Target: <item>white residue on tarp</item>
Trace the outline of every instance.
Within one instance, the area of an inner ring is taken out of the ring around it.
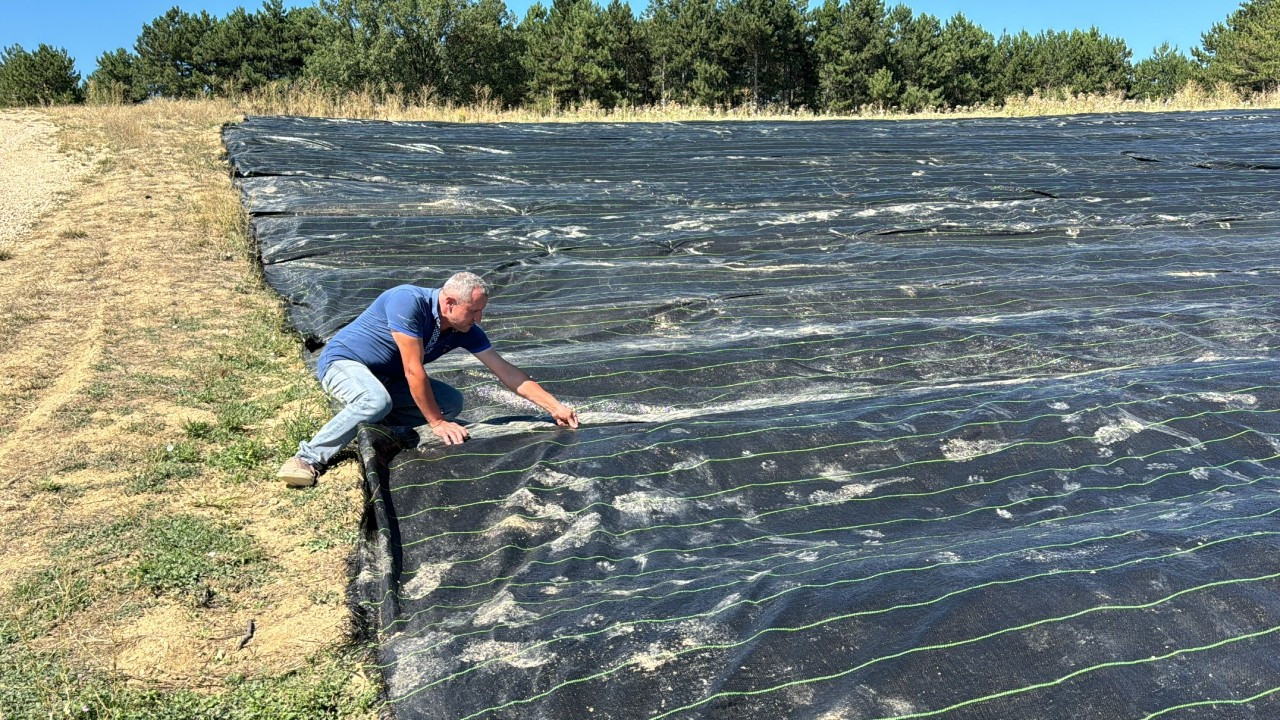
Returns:
[[[1258,402],[1257,396],[1245,393],[1230,393],[1206,392],[1197,395],[1205,401],[1223,404],[1235,408],[1239,408],[1255,406]]]
[[[550,543],[549,547],[552,552],[556,553],[580,547],[588,542],[593,532],[599,527],[601,519],[597,513],[591,513],[580,517],[562,533],[560,537]]]
[[[444,150],[437,145],[426,143],[389,143],[390,146],[404,149],[413,152],[417,152],[437,154],[444,154]]]
[[[964,461],[996,452],[1007,446],[1005,443],[992,439],[966,440],[958,438],[952,438],[942,444],[942,454],[949,460],[956,461]]]
[[[782,214],[773,219],[758,221],[756,225],[765,226],[799,224],[821,221],[827,221],[839,216],[840,210],[816,210],[814,211]]]
[[[520,488],[509,496],[503,507],[524,509],[532,519],[541,520],[552,520],[568,522],[572,516],[562,506],[552,503],[542,503],[529,488]]]
[[[530,475],[530,480],[544,486],[552,488],[561,488],[574,491],[583,491],[593,486],[590,478],[573,475],[550,469],[538,468]]]
[[[1107,446],[1123,441],[1146,428],[1146,424],[1131,416],[1127,415],[1111,423],[1105,424],[1096,430],[1093,437],[1094,441],[1102,445]]]
[[[528,669],[547,664],[556,658],[556,654],[541,648],[529,649],[533,644],[490,640],[483,640],[465,646],[459,656],[459,661],[476,663],[497,660],[500,664],[522,669]]]
[[[456,147],[461,150],[467,150],[484,153],[500,155],[508,155],[512,154],[512,151],[475,145],[457,145]]]
[[[451,563],[434,563],[420,566],[413,575],[409,581],[402,586],[401,597],[405,599],[418,600],[426,597],[437,589],[445,574],[451,567]]]
[[[507,590],[502,590],[491,600],[476,610],[472,619],[473,626],[486,626],[498,624],[518,625],[536,619],[537,615],[518,606],[511,592]]]
[[[652,491],[638,491],[615,497],[612,503],[614,507],[631,521],[635,522],[646,523],[652,519],[654,515],[675,515],[681,512],[687,502],[683,499]]]
[[[874,491],[876,485],[860,483],[849,483],[833,491],[821,490],[810,494],[809,500],[814,503],[827,504],[840,502],[868,495]]]

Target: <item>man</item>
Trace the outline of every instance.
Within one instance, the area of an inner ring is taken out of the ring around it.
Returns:
[[[278,475],[288,486],[301,487],[311,486],[328,461],[354,438],[359,423],[384,421],[387,425],[419,426],[425,424],[446,444],[459,444],[470,436],[465,428],[454,422],[464,403],[458,390],[427,376],[423,365],[460,346],[474,354],[507,388],[548,411],[558,425],[578,428],[577,414],[539,386],[525,372],[507,362],[494,350],[479,324],[488,300],[488,287],[480,277],[467,271],[452,276],[439,290],[404,284],[383,292],[359,317],[339,331],[321,352],[316,369],[324,391],[346,404],[311,440],[299,443],[299,452],[282,466]]]

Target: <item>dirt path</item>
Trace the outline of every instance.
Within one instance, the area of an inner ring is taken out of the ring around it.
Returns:
[[[76,258],[89,249],[87,241],[31,234],[39,219],[69,198],[88,168],[58,151],[55,126],[34,112],[0,112],[0,259],[0,347],[8,348],[0,355],[0,469],[21,466],[12,455],[25,443],[35,442],[41,427],[46,425],[61,399],[75,394],[83,383],[85,367],[94,360],[101,334],[101,303],[92,298],[98,282],[82,271],[82,263],[42,263],[41,258]],[[69,328],[62,329],[74,316],[77,327],[87,318],[90,325],[79,341],[72,343]],[[50,356],[51,345],[65,344],[70,353],[53,360]],[[32,336],[52,332],[48,342]]]
[[[306,415],[315,391],[299,359],[296,342],[280,332],[279,302],[262,287],[244,252],[238,199],[228,180],[217,129],[235,115],[226,105],[193,104],[0,113],[0,603],[25,618],[29,649],[62,656],[67,662],[162,688],[217,689],[227,677],[287,672],[308,665],[309,659],[343,642],[348,626],[345,564],[361,507],[356,477],[348,469],[309,493],[290,493],[267,480],[286,424]],[[221,585],[206,599],[141,588],[136,571],[148,526],[175,516],[192,517],[244,534],[259,550],[255,574]],[[250,618],[258,630],[247,648],[237,646]],[[115,526],[133,545],[95,533]],[[239,422],[222,416],[240,410],[257,414]],[[20,596],[32,584],[41,594],[34,602]],[[208,439],[205,434],[221,427],[226,440]],[[171,458],[177,447],[191,457]]]
[[[83,168],[58,152],[55,138],[56,128],[36,113],[21,111],[0,112],[0,251],[13,249],[14,244],[24,236],[40,216],[55,204],[58,198],[73,189],[76,176],[83,174]]]

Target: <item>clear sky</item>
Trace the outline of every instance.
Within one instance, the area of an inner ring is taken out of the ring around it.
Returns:
[[[1133,51],[1135,61],[1148,56],[1153,48],[1166,40],[1186,52],[1200,42],[1200,34],[1240,6],[1238,0],[902,0],[915,11],[931,13],[944,19],[962,11],[968,18],[998,36],[1003,31],[1085,29],[1095,24],[1103,33],[1124,38]],[[85,0],[0,0],[0,47],[17,43],[30,50],[43,43],[65,48],[75,60],[82,75],[92,71],[100,54],[118,47],[131,48],[143,24],[163,14],[176,0],[140,0],[126,3]],[[259,7],[258,1],[214,0],[179,0],[175,2],[188,11],[205,10],[220,17],[241,4],[252,9]],[[521,17],[533,0],[507,0],[511,9]],[[629,0],[638,13],[643,9],[648,0]],[[286,6],[310,4],[302,0],[286,0]]]

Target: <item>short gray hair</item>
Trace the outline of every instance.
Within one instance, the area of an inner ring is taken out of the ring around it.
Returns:
[[[470,302],[476,290],[478,290],[487,297],[489,293],[489,287],[484,279],[473,273],[464,271],[455,274],[448,279],[441,288],[442,294],[462,301],[466,304]]]

